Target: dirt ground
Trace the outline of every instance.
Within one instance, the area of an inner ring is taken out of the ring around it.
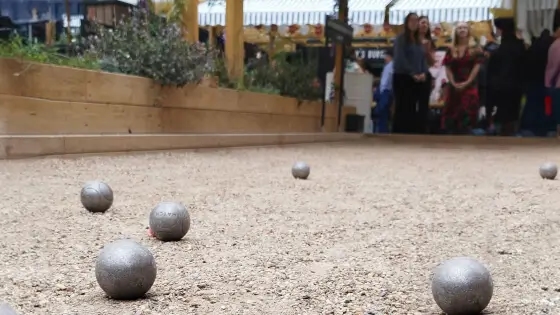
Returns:
[[[0,203],[0,300],[9,303],[22,314],[76,315],[295,314],[441,314],[431,297],[430,274],[440,261],[456,256],[472,256],[487,264],[495,281],[495,296],[487,309],[488,314],[521,315],[560,314],[560,181],[543,181],[538,176],[538,166],[545,161],[560,162],[560,149],[522,147],[509,149],[439,148],[353,143],[133,155],[11,161],[0,161],[0,182],[3,188]],[[158,262],[158,277],[147,298],[130,303],[108,300],[96,283],[94,272],[95,259],[104,244],[120,238],[133,238],[151,249]],[[148,213],[159,201],[180,201],[189,205],[193,221],[190,232],[182,242],[162,243],[147,236]],[[115,193],[114,207],[103,215],[93,215],[82,209],[79,200],[80,185],[92,179],[102,179],[111,185]],[[297,160],[307,161],[312,169],[309,181],[294,180],[290,173],[291,164]]]

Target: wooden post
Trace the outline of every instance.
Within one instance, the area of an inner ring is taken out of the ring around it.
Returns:
[[[71,26],[70,28],[71,16],[70,2],[69,0],[65,0],[65,6],[66,20],[67,24],[66,31],[67,41],[69,45],[72,41]]]
[[[231,79],[237,80],[239,83],[243,76],[244,66],[244,54],[243,21],[243,0],[226,0],[226,15],[225,38],[225,51],[228,70]]]
[[[208,26],[209,37],[209,41],[208,39],[209,45],[210,47],[215,48],[217,47],[216,39],[217,35],[216,27],[214,26],[210,26],[209,28]]]
[[[344,60],[344,48],[343,44],[337,43],[335,50],[335,64],[333,76],[335,87],[335,102],[339,108],[343,105],[340,102],[341,97],[340,93],[343,93],[343,78]],[[348,11],[348,0],[339,0],[338,15],[338,19],[345,22],[347,21]],[[338,121],[340,122],[342,117],[338,117]],[[339,124],[338,129],[343,125]],[[341,112],[339,109],[339,114]]]
[[[276,53],[276,40],[277,32],[275,31],[270,31],[269,34],[269,39],[268,48],[268,52],[267,50],[269,62],[272,62]]]
[[[49,46],[53,44],[53,39],[54,41],[53,34],[53,23],[50,21],[49,21],[45,23],[45,45]]]
[[[184,39],[191,43],[196,43],[199,41],[198,18],[198,8],[199,0],[186,0],[182,12],[183,34]]]

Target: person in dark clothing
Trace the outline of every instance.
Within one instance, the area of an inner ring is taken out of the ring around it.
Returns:
[[[545,29],[541,34],[534,42],[529,49],[527,55],[526,69],[527,87],[526,103],[523,112],[520,125],[520,130],[527,131],[537,136],[546,136],[548,132],[555,130],[555,125],[552,118],[546,116],[544,104],[547,93],[544,80],[546,68],[548,60],[548,51],[554,40],[549,29]]]
[[[526,54],[525,45],[523,41],[517,38],[515,24],[512,18],[504,19],[499,18],[494,21],[497,31],[497,35],[501,37],[500,46],[490,55],[487,67],[487,82],[488,86],[487,97],[487,106],[497,108],[495,119],[496,124],[499,125],[501,135],[506,136],[514,136],[516,131],[515,127],[518,120],[523,92],[523,85],[524,67]]]
[[[432,39],[429,19],[426,15],[419,17],[419,32],[420,40],[424,48],[428,68],[425,74],[427,79],[422,84],[418,106],[417,129],[417,133],[426,133],[428,126],[428,118],[430,106],[430,98],[434,84],[434,78],[429,70],[435,63],[435,55],[436,47],[434,42]]]
[[[418,29],[419,19],[417,13],[409,13],[406,17],[404,22],[405,28],[404,32],[395,38],[394,49],[394,56],[393,65],[394,69],[393,80],[393,90],[395,102],[393,133],[413,133],[418,132],[418,127],[419,116],[418,107],[423,87],[428,69],[425,52],[420,39]]]
[[[483,134],[487,134],[492,132],[491,128],[493,123],[492,118],[492,114],[494,110],[493,106],[488,105],[487,96],[488,85],[487,80],[487,69],[489,60],[489,56],[500,46],[494,39],[496,38],[495,34],[492,34],[492,39],[484,45],[483,49],[483,53],[485,57],[483,62],[481,63],[478,78],[479,99],[481,104],[479,111],[479,126]]]
[[[547,88],[551,103],[552,109],[552,116],[554,124],[556,125],[557,137],[560,137],[560,26],[555,26],[555,33],[554,35],[555,39],[548,52],[548,60],[545,75],[545,87]]]
[[[377,117],[374,126],[374,133],[388,133],[389,131],[390,110],[393,98],[392,91],[393,63],[393,53],[392,49],[388,49],[384,54],[385,60],[385,64],[382,73],[379,86],[375,91],[373,98],[376,104],[373,117]]]

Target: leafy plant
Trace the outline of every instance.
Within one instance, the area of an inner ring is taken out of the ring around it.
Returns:
[[[236,87],[236,83],[231,80],[228,74],[228,72],[225,59],[221,56],[216,56],[214,63],[215,67],[214,68],[214,77],[216,77],[218,81],[218,85],[221,87],[230,88],[234,88]]]
[[[163,85],[180,87],[190,83],[198,83],[208,74],[213,72],[214,66],[215,53],[203,44],[188,44],[182,37],[180,25],[170,22],[143,9],[138,9],[133,11],[130,18],[123,21],[114,29],[98,28],[98,37],[91,39],[90,51],[96,53],[102,61],[103,69],[110,71],[150,78]]]
[[[99,69],[100,65],[97,58],[91,54],[81,53],[78,51],[67,51],[73,49],[72,46],[69,50],[67,45],[61,46],[60,45],[48,46],[36,43],[28,44],[19,36],[14,36],[9,40],[0,42],[0,57],[11,58],[16,58],[39,63],[43,63],[87,69]],[[65,47],[66,53],[60,53],[61,47]]]
[[[218,78],[218,82],[221,87],[243,89],[251,91],[269,94],[278,94],[284,96],[296,98],[301,101],[306,100],[317,100],[321,98],[322,90],[316,77],[316,61],[311,61],[307,62],[295,60],[291,62],[286,61],[286,56],[282,54],[276,56],[274,61],[270,63],[266,62],[260,62],[246,71],[243,77],[243,82],[235,82],[229,78],[224,60],[220,58],[216,60],[216,66],[214,76]]]
[[[300,61],[293,61],[289,63],[283,59],[276,61],[275,67],[278,72],[275,87],[279,90],[281,95],[297,98],[299,100],[316,100],[321,98],[322,91],[317,83],[316,75],[317,73],[316,62],[312,61],[308,62]]]
[[[249,70],[248,70],[244,76],[244,86],[248,89],[256,92],[263,91],[267,91],[267,94],[281,94],[281,90],[279,89],[277,84],[278,82],[278,69],[269,65],[268,63],[264,62],[259,62]]]
[[[207,0],[209,5],[211,6],[216,5],[221,5],[225,4],[226,0]]]
[[[178,23],[183,27],[184,27],[184,22],[186,22],[182,20],[182,12],[188,5],[188,1],[199,1],[197,0],[172,0],[171,3],[169,10],[167,13],[167,19],[170,21]]]

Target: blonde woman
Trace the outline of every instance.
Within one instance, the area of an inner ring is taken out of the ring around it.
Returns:
[[[449,89],[442,113],[442,127],[447,133],[460,134],[470,133],[472,129],[476,128],[480,104],[477,80],[479,70],[484,57],[482,51],[473,36],[471,36],[469,24],[465,23],[458,23],[454,30],[452,47],[448,51],[443,62],[445,67],[449,85]]]

